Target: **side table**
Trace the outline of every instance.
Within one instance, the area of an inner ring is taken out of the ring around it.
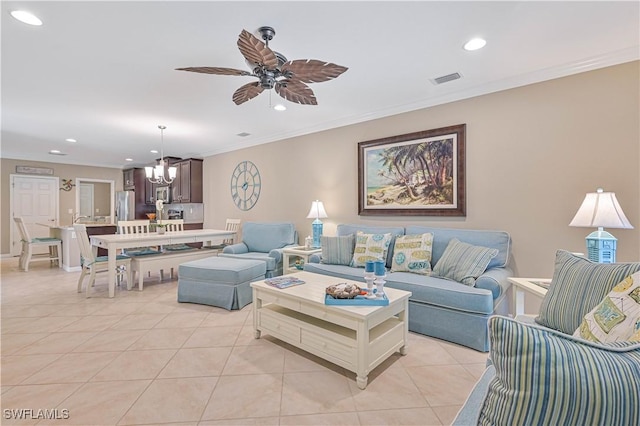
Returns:
[[[513,303],[515,316],[525,314],[524,310],[525,300],[525,294],[533,295],[543,299],[546,294],[552,279],[523,278],[509,277],[508,279],[511,283],[513,287]]]
[[[317,253],[321,253],[321,248],[307,248],[304,246],[297,246],[283,249],[283,275],[289,274],[291,273],[300,272],[291,262],[292,259],[298,258],[302,260],[306,263],[312,255]]]

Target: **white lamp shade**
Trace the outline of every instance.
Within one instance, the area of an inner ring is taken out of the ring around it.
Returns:
[[[323,205],[324,204],[320,201],[317,200],[312,202],[312,205],[307,217],[308,218],[316,218],[314,219],[322,218],[326,218],[328,217]]]
[[[155,177],[157,178],[161,176],[164,176],[164,166],[161,164],[155,166]]]
[[[145,172],[146,178],[153,178],[153,172],[154,168],[150,166],[146,166],[145,168]]]
[[[582,227],[597,227],[634,229],[625,215],[613,192],[603,192],[600,188],[596,193],[588,193],[578,211],[571,222],[569,226]]]
[[[172,180],[176,177],[177,169],[176,167],[172,166],[170,167],[168,167],[168,171],[169,179]]]

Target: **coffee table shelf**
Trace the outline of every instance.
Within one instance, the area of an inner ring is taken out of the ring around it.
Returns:
[[[269,286],[262,281],[252,283],[255,338],[259,338],[263,332],[356,373],[358,387],[362,389],[366,387],[369,373],[377,366],[395,352],[406,353],[408,330],[408,320],[407,316],[409,292],[393,289],[385,289],[390,302],[388,306],[330,306],[324,304],[324,291],[327,286],[346,280],[312,273],[303,272],[296,274],[305,284],[285,289],[277,289]]]

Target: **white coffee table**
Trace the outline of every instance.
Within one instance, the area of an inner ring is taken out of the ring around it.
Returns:
[[[408,299],[412,293],[385,287],[384,291],[389,299],[389,306],[333,306],[324,304],[326,286],[342,282],[351,282],[363,287],[363,283],[307,272],[292,274],[306,282],[302,285],[281,289],[270,286],[263,281],[250,283],[253,290],[253,318],[255,338],[260,338],[262,332],[266,333],[351,371],[356,373],[358,387],[362,389],[366,388],[369,373],[396,351],[403,355],[406,354],[408,334]]]

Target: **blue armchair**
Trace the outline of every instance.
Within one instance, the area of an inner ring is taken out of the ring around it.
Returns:
[[[296,246],[298,239],[297,232],[293,223],[267,223],[245,222],[242,227],[242,242],[225,247],[219,256],[241,259],[261,260],[266,262],[266,278],[282,275],[283,268],[282,259],[282,249],[287,247]]]

